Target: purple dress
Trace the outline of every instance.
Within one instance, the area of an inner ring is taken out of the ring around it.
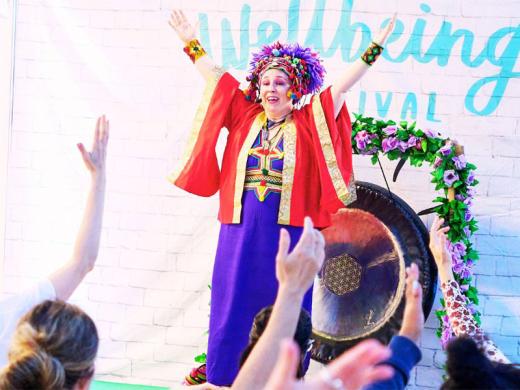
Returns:
[[[220,232],[212,279],[211,306],[207,362],[207,381],[216,385],[231,385],[238,372],[240,354],[248,343],[248,337],[255,315],[264,307],[274,303],[278,287],[275,271],[275,259],[278,247],[280,227],[285,227],[291,236],[291,251],[302,233],[302,227],[282,226],[277,223],[281,188],[281,174],[283,166],[283,139],[279,140],[267,157],[261,155],[260,134],[253,145],[247,161],[246,181],[242,201],[242,216],[240,224],[222,224]],[[312,301],[312,293],[310,289],[304,297],[303,307],[310,312]],[[267,167],[269,171],[268,178],[264,174]]]

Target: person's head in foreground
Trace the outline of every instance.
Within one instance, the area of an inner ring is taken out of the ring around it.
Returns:
[[[441,389],[516,389],[520,388],[520,368],[516,365],[493,362],[486,357],[473,340],[467,337],[460,337],[452,340],[448,345],[446,350],[447,354],[446,370],[448,378],[446,382],[442,385]]]
[[[98,348],[99,340],[95,324],[89,316],[76,306],[60,301],[51,301],[47,300],[31,309],[19,322],[8,354],[8,364],[0,374],[0,390],[9,390],[40,389],[47,390],[77,390],[88,389],[94,373],[94,362]]]
[[[297,372],[297,378],[303,378],[305,374],[304,360],[308,351],[312,333],[312,324],[310,315],[306,310],[302,308],[299,317],[294,336],[294,340],[298,346],[300,351],[300,361]],[[266,328],[273,309],[272,305],[264,308],[255,316],[249,337],[249,343],[242,353],[240,360],[240,366],[242,366]]]

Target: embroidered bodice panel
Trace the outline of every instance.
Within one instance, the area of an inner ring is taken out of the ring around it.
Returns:
[[[281,193],[282,187],[282,182],[283,160],[284,155],[283,148],[283,136],[273,146],[270,151],[261,144],[261,132],[254,142],[249,152],[246,168],[246,172],[244,190],[254,191],[259,201],[263,202],[271,193]]]

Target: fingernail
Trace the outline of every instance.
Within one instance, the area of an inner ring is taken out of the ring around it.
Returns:
[[[412,285],[412,289],[414,293],[420,292],[419,291],[421,287],[420,284],[417,280],[414,280]]]

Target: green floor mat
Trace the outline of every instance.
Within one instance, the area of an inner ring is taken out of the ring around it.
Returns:
[[[93,381],[90,390],[114,390],[118,389],[127,390],[168,390],[168,387],[162,387],[145,385],[131,384],[111,382],[101,381]]]

